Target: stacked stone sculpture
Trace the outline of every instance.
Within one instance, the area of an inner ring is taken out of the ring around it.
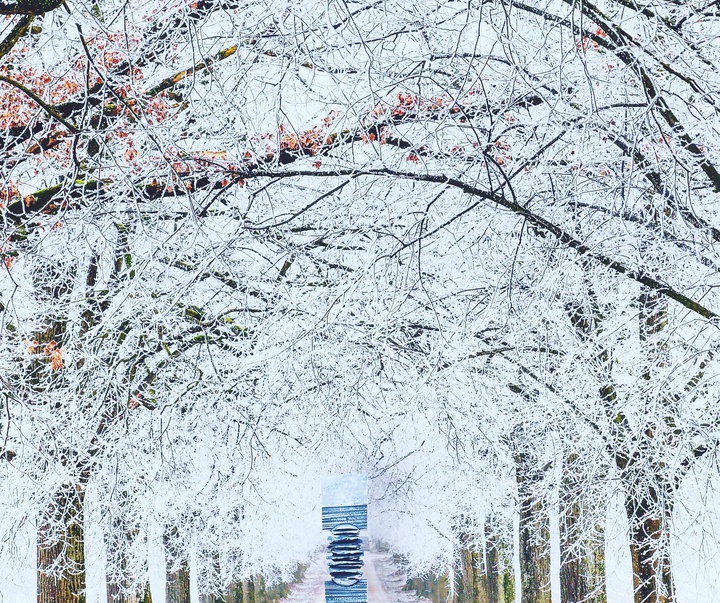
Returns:
[[[367,581],[362,579],[363,559],[362,540],[359,530],[367,528],[367,513],[366,476],[346,475],[326,479],[323,488],[322,528],[331,531],[328,547],[328,568],[331,580],[325,582],[325,595],[326,603],[367,603]]]

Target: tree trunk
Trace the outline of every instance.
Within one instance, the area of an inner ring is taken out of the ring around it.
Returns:
[[[110,603],[152,603],[151,593],[149,583],[145,583],[143,587],[139,588],[135,594],[127,594],[129,584],[122,582],[119,583],[107,576],[106,580],[107,602]]]
[[[41,521],[38,529],[37,560],[37,603],[84,603],[86,582],[84,548],[84,519],[83,515],[85,474],[79,485],[66,485],[56,492]],[[43,331],[36,333],[31,348],[37,357],[32,360],[25,378],[26,384],[44,391],[51,389],[60,377],[60,366],[54,366],[51,353],[63,349],[66,326],[66,316],[58,315],[45,315],[46,327]],[[33,278],[39,301],[56,301],[64,298],[68,295],[72,281],[72,265],[48,265],[34,273]],[[59,455],[64,465],[70,465],[74,459],[72,451],[63,450]]]
[[[243,596],[242,587],[242,583],[233,583],[228,587],[227,592],[225,598],[226,603],[244,603]]]
[[[519,545],[520,559],[521,599],[522,603],[551,603],[550,582],[550,560],[547,549],[547,544],[549,537],[549,528],[546,517],[541,519],[537,517],[542,513],[542,505],[537,502],[524,501],[520,519],[520,540]],[[540,526],[536,525],[540,522]]]
[[[550,583],[549,520],[541,497],[537,496],[536,488],[540,486],[541,477],[531,462],[530,456],[525,453],[517,453],[515,457],[520,505],[520,535],[519,542],[521,599],[522,603],[551,603]]]
[[[649,497],[640,499],[633,497],[631,490],[625,505],[630,526],[630,548],[633,572],[634,603],[671,603],[675,600],[673,576],[669,556],[669,522],[672,509],[668,506],[659,505],[655,492],[651,491]]]
[[[232,584],[227,591],[227,595],[225,599],[225,603],[263,603],[264,599],[264,581],[260,575],[253,578]]]
[[[137,530],[129,525],[121,518],[116,517],[112,519],[111,528],[105,537],[106,552],[110,570],[106,574],[107,603],[152,603],[149,584],[146,579],[142,586],[133,588],[134,577],[127,572],[127,548],[137,535]],[[143,569],[147,572],[147,566]]]
[[[141,599],[139,599],[138,603],[152,603],[152,600],[150,587],[149,583],[147,583],[143,595]]]
[[[128,599],[128,603],[152,603],[151,591],[149,583],[147,583],[143,591],[141,596],[137,597],[137,596]]]
[[[255,579],[251,578],[244,582],[243,594],[245,603],[257,603],[257,599],[255,585]]]
[[[495,536],[489,537],[486,530],[485,570],[481,578],[481,582],[487,595],[487,603],[504,603],[502,597],[503,586],[501,573],[499,565],[499,553],[498,549],[499,543]]]
[[[487,603],[486,593],[481,591],[480,576],[483,570],[479,566],[481,560],[481,556],[477,551],[470,548],[463,547],[460,552],[460,569],[457,590],[456,589],[458,603]]]
[[[561,558],[560,579],[561,603],[607,603],[605,576],[604,551],[602,547],[572,542],[572,537],[563,534],[561,529]],[[569,547],[577,547],[581,550],[571,551]]]
[[[480,579],[482,572],[482,551],[478,551],[474,545],[467,530],[469,527],[467,518],[461,516],[459,520],[459,552],[458,556],[459,566],[455,578],[454,599],[456,603],[487,603],[486,593],[480,591],[481,586]]]
[[[670,528],[674,494],[674,488],[662,477],[648,472],[647,466],[650,459],[644,457],[651,454],[653,441],[658,439],[658,430],[665,431],[662,424],[654,422],[652,414],[647,417],[643,435],[646,440],[630,455],[617,456],[616,461],[622,472],[625,484],[626,498],[625,506],[630,528],[630,549],[633,571],[634,603],[674,603],[674,584],[669,554]],[[640,297],[639,334],[646,361],[643,377],[649,383],[653,381],[655,368],[664,366],[667,360],[667,345],[661,334],[667,326],[667,299],[653,291],[644,290]],[[661,419],[664,423],[674,424],[672,405],[665,399],[661,411],[668,414]],[[645,466],[636,466],[641,461]],[[670,430],[667,437],[673,437]]]
[[[572,473],[572,467],[577,459],[577,455],[570,455],[563,468],[563,478],[560,490],[561,515],[560,520],[560,554],[561,558],[560,579],[561,603],[606,603],[604,552],[604,542],[594,542],[582,533],[587,529],[581,523],[583,519],[583,499],[582,485],[577,482]],[[594,532],[602,534],[602,530],[597,526]]]
[[[212,593],[220,586],[221,578],[221,570],[218,552],[211,553],[207,551],[203,551],[203,555],[206,565],[201,568],[199,579],[201,593],[199,597],[200,603],[226,603],[226,597],[222,595],[216,595]]]
[[[166,574],[166,603],[191,603],[190,592],[190,584],[189,569],[187,561],[182,560],[176,570],[172,568],[172,564],[168,564],[168,568]]]
[[[176,526],[166,529],[163,539],[166,555],[166,603],[191,603],[190,594],[190,586],[189,567],[187,559],[180,540],[181,535]]]
[[[499,537],[492,533],[490,522],[486,521],[485,533],[486,537],[485,560],[485,571],[480,581],[486,583],[487,603],[514,603],[515,598],[514,579],[512,571],[512,547],[502,542]]]
[[[136,594],[123,595],[121,589],[117,588],[117,585],[113,585],[112,595],[111,592],[111,586],[109,583],[107,587],[108,595],[108,603],[115,603],[119,602],[124,603],[152,603],[151,593],[149,583]],[[111,596],[116,597],[111,599]]]
[[[448,599],[449,591],[448,579],[447,574],[433,578],[412,578],[407,581],[405,590],[414,590],[418,596],[428,600],[434,603],[447,603]]]
[[[560,544],[561,558],[560,579],[561,603],[607,603],[605,580],[604,550],[601,546],[580,542],[568,531],[568,526],[561,523],[561,539]],[[568,515],[573,514],[573,521],[578,517],[580,503],[575,503],[572,510],[568,510],[564,519],[568,523]]]
[[[38,532],[37,561],[37,603],[85,603],[86,599],[85,595],[86,581],[85,568],[83,507],[84,501],[84,485],[66,487],[57,493]]]

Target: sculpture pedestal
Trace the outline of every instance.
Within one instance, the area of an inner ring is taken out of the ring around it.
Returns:
[[[331,581],[325,581],[325,597],[326,603],[367,603],[367,580],[360,580],[352,586],[339,586]]]

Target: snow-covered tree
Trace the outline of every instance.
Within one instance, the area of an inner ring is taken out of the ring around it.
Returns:
[[[21,485],[8,530],[28,514],[39,518],[40,601],[79,600],[83,581],[83,507],[86,490],[94,487],[107,516],[123,523],[109,575],[130,591],[145,579],[142,561],[124,558],[147,537],[148,506],[164,533],[174,572],[198,549],[222,569],[210,588],[292,561],[227,540],[222,522],[234,515],[255,535],[269,523],[258,501],[284,499],[265,487],[304,483],[296,466],[356,467],[413,471],[402,459],[432,441],[433,462],[455,467],[459,476],[494,475],[503,501],[514,478],[521,508],[541,510],[554,484],[576,485],[559,498],[566,512],[577,510],[579,483],[619,479],[626,501],[637,603],[672,601],[674,588],[668,547],[675,493],[694,461],[715,448],[718,434],[717,397],[717,200],[720,189],[717,90],[717,14],[713,4],[654,0],[418,2],[179,1],[64,3],[23,0],[0,4],[6,25],[0,47],[2,220],[2,372],[6,426],[3,473]],[[448,497],[445,534],[467,543],[472,535],[457,521],[474,515],[461,495]],[[591,516],[572,537],[578,551],[594,539],[602,505],[582,500]],[[549,454],[552,437],[561,443],[559,459]],[[496,425],[482,447],[483,425]],[[219,502],[237,496],[239,508]]]

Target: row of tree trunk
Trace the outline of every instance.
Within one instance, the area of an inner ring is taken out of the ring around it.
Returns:
[[[467,534],[460,534],[459,568],[452,575],[434,579],[412,579],[407,585],[435,603],[513,603],[515,599],[515,579],[512,569],[512,546],[498,537],[488,520],[484,548],[480,549],[472,545]],[[58,504],[52,512],[71,519],[61,533],[50,533],[49,525],[41,529],[38,550],[38,603],[85,603],[85,565],[82,510],[83,497],[80,488],[63,493],[62,505]],[[550,584],[550,545],[548,514],[542,499],[532,495],[537,477],[530,472],[518,471],[520,506],[519,550],[521,599],[523,603],[551,603]],[[583,530],[576,529],[583,510],[579,501],[575,498],[560,518],[560,538],[561,558],[560,581],[562,603],[606,603],[603,546],[583,540]],[[648,516],[632,524],[631,533],[637,540],[630,545],[636,592],[644,601],[660,603],[671,600],[658,597],[656,579],[666,580],[666,592],[672,592],[669,575],[661,572],[648,541],[653,543],[662,531],[659,518]],[[286,583],[268,588],[261,575],[248,580],[232,584],[223,595],[201,595],[201,603],[276,603],[288,593]],[[167,565],[166,603],[190,603],[190,579],[187,561]],[[108,603],[152,603],[149,585],[132,594],[128,593],[127,585],[115,576],[108,576],[107,587]],[[70,563],[60,574],[56,569],[57,560],[64,556]],[[641,510],[637,504],[628,507],[628,515],[640,516]],[[527,459],[519,454],[515,459],[520,470]]]
[[[467,520],[461,517],[457,525],[459,545],[457,564],[447,575],[432,579],[412,579],[407,586],[435,603],[515,603],[515,585],[513,547],[507,536],[503,538],[497,535],[500,531],[491,518],[486,518],[484,531],[484,546],[478,547],[469,536]],[[562,603],[606,603],[603,531],[597,525],[592,538],[588,536],[587,526],[580,524],[584,519],[583,499],[578,494],[580,486],[569,473],[564,476],[560,489],[561,514],[559,523],[561,563],[560,576],[560,599]],[[522,603],[551,603],[550,530],[548,507],[542,492],[543,473],[531,453],[522,452],[515,454],[515,465],[518,488],[519,518],[518,559],[520,572],[518,577]],[[568,466],[577,459],[569,458]],[[503,533],[512,532],[506,528]]]
[[[408,580],[407,587],[435,603],[515,603],[515,577],[513,571],[512,545],[494,534],[489,521],[485,528],[485,549],[474,547],[465,535],[461,533],[457,567],[448,574],[434,578],[416,578]],[[561,603],[606,603],[604,560],[603,547],[578,542],[576,533],[572,528],[578,517],[575,507],[561,522],[561,552],[562,562],[560,574]],[[519,544],[521,602],[526,603],[551,603],[550,538],[546,509],[536,500],[525,499],[521,508]]]
[[[83,509],[84,496],[82,487],[76,486],[62,491],[48,513],[46,523],[40,527],[37,559],[38,573],[38,603],[85,603],[85,571]],[[515,597],[512,545],[496,535],[498,531],[488,521],[484,528],[485,544],[479,548],[472,543],[467,533],[460,532],[459,565],[449,576],[433,580],[414,579],[408,585],[436,603],[514,603]],[[560,549],[561,556],[560,583],[561,603],[606,603],[604,556],[601,528],[597,528],[594,542],[588,538],[586,529],[579,525],[584,512],[582,498],[577,496],[578,485],[567,475],[561,484]],[[520,566],[519,582],[522,603],[551,603],[550,584],[550,531],[546,501],[538,495],[541,476],[536,469],[536,463],[525,454],[517,454],[515,458],[517,473],[520,517],[518,551]],[[660,508],[668,516],[670,511],[658,506],[658,493],[650,489],[646,495],[654,500],[631,499],[626,504],[631,536],[630,549],[633,571],[636,603],[669,603],[674,595],[669,558],[659,555],[661,540],[667,538],[667,518],[648,511]],[[267,587],[261,575],[232,585],[221,595],[203,594],[201,603],[275,603],[285,596],[287,585]],[[188,561],[168,563],[165,595],[167,603],[190,603],[190,583]],[[108,603],[152,603],[151,592],[147,584],[135,592],[130,592],[121,575],[107,576]],[[107,542],[109,552],[118,551],[124,541],[116,539]],[[166,549],[172,550],[172,530],[165,538]],[[128,539],[127,526],[117,525],[118,532]],[[62,569],[57,563],[63,558],[67,564]]]
[[[200,603],[277,603],[289,593],[288,584],[283,583],[269,587],[261,574],[247,580],[236,582],[230,585],[222,595],[210,594],[200,594]],[[165,597],[166,603],[190,603],[190,575],[187,563],[183,561],[177,569],[168,569],[166,576],[166,582]],[[149,584],[137,595],[122,595],[108,582],[108,603],[152,603],[152,599]]]
[[[86,603],[85,589],[86,585],[83,515],[82,511],[83,495],[82,489],[76,488],[59,497],[57,506],[50,510],[58,517],[48,519],[71,519],[59,532],[54,526],[62,524],[49,521],[40,529],[37,553],[37,603]],[[263,576],[259,575],[231,584],[222,595],[204,594],[200,596],[201,603],[277,603],[289,593],[288,584],[284,583],[268,586]],[[131,582],[123,574],[124,567],[120,567],[120,573],[107,576],[107,603],[152,603],[152,596],[149,583],[133,590],[130,586]],[[165,594],[166,603],[190,603],[190,570],[187,560],[167,564]],[[111,553],[116,553],[123,542],[129,540],[132,535],[120,532],[121,541],[117,534],[107,542]],[[296,580],[301,580],[304,568],[300,566],[294,576]],[[166,539],[166,545],[172,537],[171,533]],[[58,564],[60,559],[64,559],[63,565]]]
[[[427,579],[416,578],[408,581],[407,587],[436,603],[515,603],[512,545],[495,535],[496,531],[488,519],[484,528],[485,538],[484,547],[474,546],[467,534],[460,532],[457,566],[444,576]],[[593,537],[589,537],[587,527],[579,525],[586,510],[571,476],[565,476],[560,489],[561,514],[560,519],[560,602],[565,603],[606,603],[605,564],[602,527],[596,525]],[[634,601],[638,603],[671,603],[675,596],[667,548],[670,508],[662,506],[659,492],[650,488],[645,498],[629,498],[625,504],[630,530],[630,551],[633,573]],[[544,499],[536,495],[541,477],[526,455],[518,454],[515,459],[517,472],[520,517],[518,547],[520,572],[521,603],[551,603],[550,537],[549,516]]]

